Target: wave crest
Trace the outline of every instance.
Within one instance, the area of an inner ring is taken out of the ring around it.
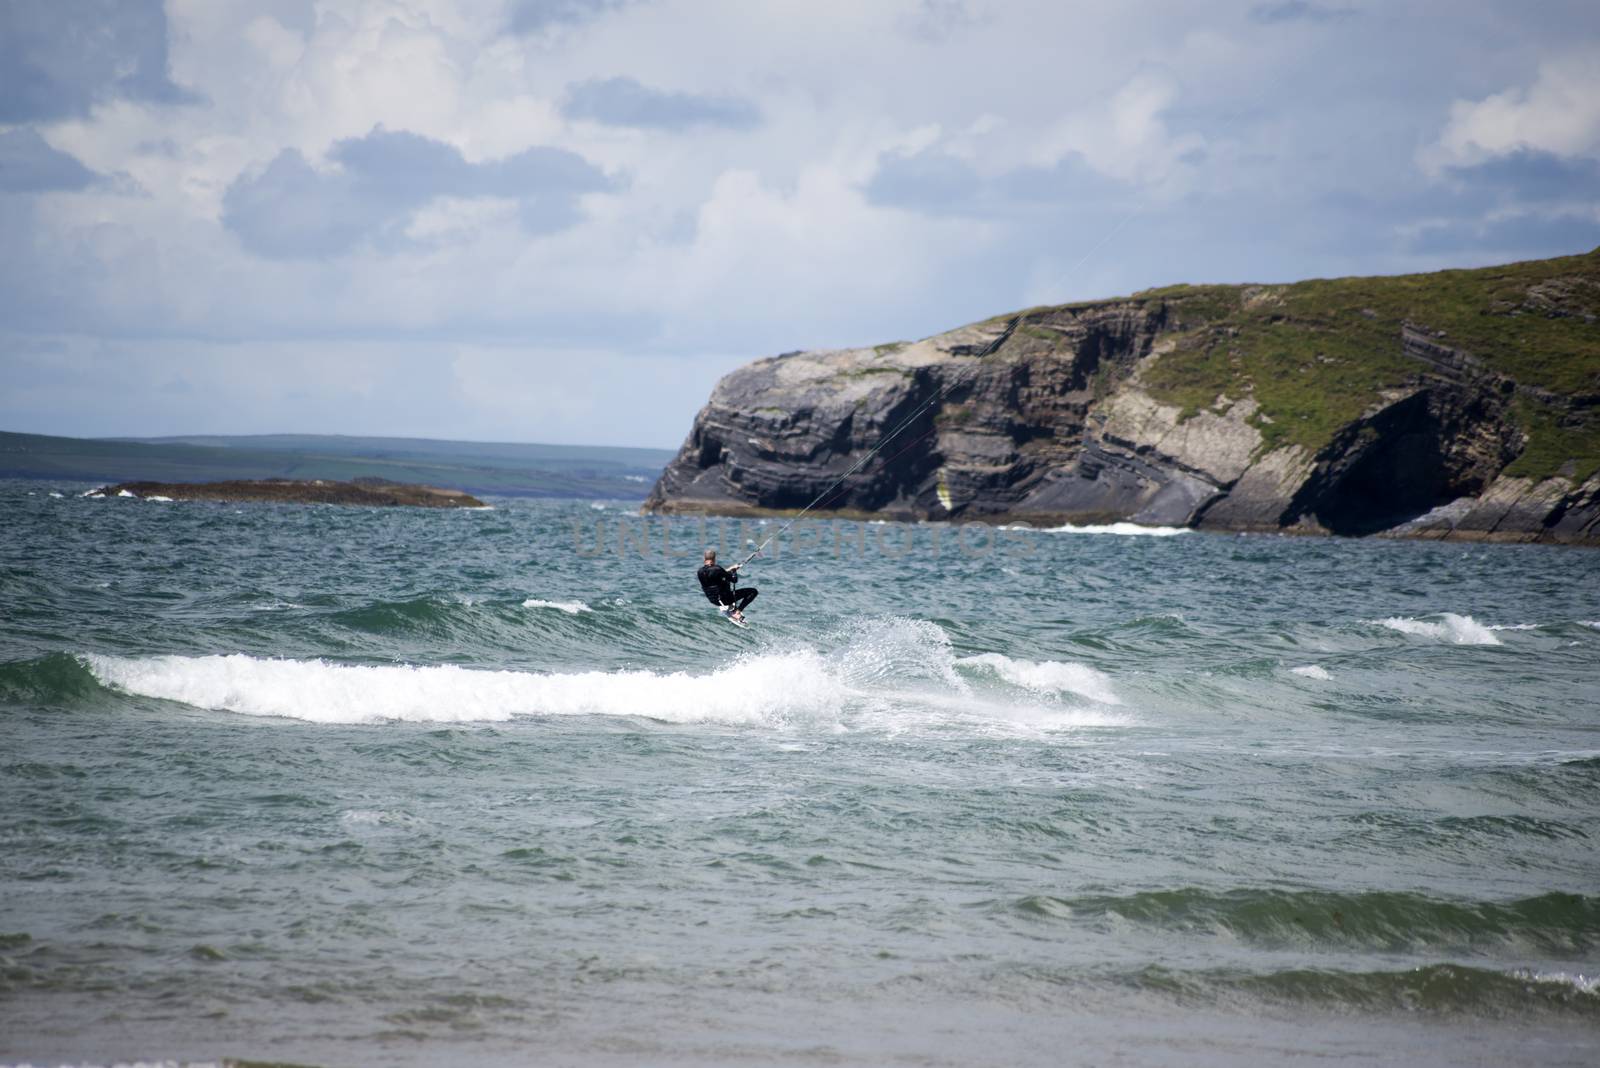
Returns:
[[[193,657],[165,656],[137,659],[92,655],[83,660],[104,684],[129,693],[222,711],[344,725],[392,720],[423,722],[491,722],[529,715],[620,715],[678,722],[775,723],[798,717],[830,717],[840,701],[840,689],[813,652],[751,658],[706,675],[641,671],[546,673],[470,669],[457,666],[361,665],[256,658],[240,654]]]
[[[631,716],[666,721],[900,731],[910,729],[1043,730],[1122,724],[1126,719],[1103,708],[1121,704],[1108,677],[1082,664],[1017,660],[995,653],[957,659],[943,630],[932,622],[890,618],[858,621],[821,641],[825,651],[812,648],[752,652],[716,670],[705,672],[635,670],[555,672],[477,669],[453,665],[362,665],[313,660],[266,659],[243,655],[125,657],[93,654],[78,659],[98,683],[126,693],[220,711],[338,724],[389,722],[493,722],[524,716],[585,715]]]
[[[1501,641],[1490,628],[1479,623],[1471,617],[1448,612],[1438,614],[1436,619],[1409,617],[1392,617],[1377,621],[1379,625],[1410,636],[1430,638],[1455,644],[1472,645],[1502,645]]]
[[[1114,691],[1109,678],[1097,670],[1082,664],[1067,662],[1014,659],[998,653],[987,653],[962,658],[956,662],[958,666],[981,669],[991,672],[1000,679],[1017,687],[1043,694],[1071,693],[1105,705],[1120,705],[1121,701]]]
[[[1192,528],[1182,527],[1149,526],[1128,522],[1117,522],[1109,524],[1074,525],[1068,524],[1052,528],[1040,528],[1040,533],[1070,534],[1091,534],[1125,536],[1167,537],[1193,533]]]
[[[556,601],[528,598],[521,603],[524,608],[541,608],[555,610],[574,615],[592,611],[591,607],[586,603],[580,600],[564,601]]]
[[[1402,970],[1357,972],[1304,968],[1257,974],[1224,971],[1178,972],[1154,965],[1132,977],[1136,985],[1188,999],[1217,1002],[1241,993],[1269,1003],[1379,1012],[1399,1010],[1437,1016],[1469,1015],[1474,1017],[1535,1014],[1567,1015],[1590,1021],[1600,1012],[1600,999],[1590,978],[1562,973],[1508,972],[1444,962]]]
[[[1190,934],[1206,933],[1268,946],[1309,945],[1343,945],[1388,952],[1501,950],[1507,948],[1563,958],[1584,958],[1600,945],[1600,897],[1555,893],[1503,902],[1442,900],[1415,893],[1382,890],[1359,893],[1262,890],[1212,891],[1195,887],[1118,896],[1098,895],[1070,898],[1028,897],[1013,904],[1016,912],[1052,919],[1115,920]]]

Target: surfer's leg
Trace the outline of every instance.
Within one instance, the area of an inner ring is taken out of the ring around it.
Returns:
[[[752,587],[748,587],[737,591],[735,603],[735,610],[741,612],[755,599],[758,593],[757,589]]]

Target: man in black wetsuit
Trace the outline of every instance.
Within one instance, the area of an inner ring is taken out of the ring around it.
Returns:
[[[716,550],[707,547],[704,556],[704,563],[696,575],[707,598],[737,622],[744,622],[743,611],[758,594],[758,589],[751,587],[736,591],[737,573],[741,565],[736,564],[726,570],[716,564]]]

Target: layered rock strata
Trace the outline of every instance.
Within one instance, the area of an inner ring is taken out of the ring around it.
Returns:
[[[1315,376],[1336,361],[1345,375],[1363,373],[1360,356],[1339,356],[1338,337],[1316,342],[1337,355],[1269,358],[1250,376],[1241,373],[1201,404],[1178,402],[1175,368],[1233,353],[1233,300],[1250,309],[1273,297],[1245,287],[1210,287],[1205,301],[1161,294],[1042,309],[964,327],[923,340],[858,349],[798,352],[755,361],[722,379],[644,505],[650,512],[793,513],[825,494],[813,513],[1061,525],[1118,521],[1211,529],[1600,544],[1600,476],[1579,457],[1538,476],[1514,470],[1533,433],[1517,416],[1523,401],[1553,413],[1559,427],[1595,426],[1600,377],[1590,394],[1559,394],[1519,380],[1420,321],[1377,322],[1367,309],[1349,309],[1363,343],[1381,352],[1361,407],[1322,436],[1286,434],[1256,396],[1263,374]],[[1266,308],[1244,328],[1327,331],[1324,321],[1292,322]],[[1574,330],[1595,329],[1592,314]]]

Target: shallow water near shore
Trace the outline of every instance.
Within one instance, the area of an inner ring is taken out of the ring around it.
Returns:
[[[1543,547],[1172,534],[813,524],[749,570],[761,592],[743,632],[718,619],[694,586],[698,545],[719,540],[727,558],[774,526],[632,517],[629,506],[497,499],[494,510],[449,512],[83,499],[81,486],[0,482],[0,554],[0,1063],[216,1062],[228,1056],[319,1064],[1000,1064],[1595,1063],[1600,1040],[1600,552]]]

